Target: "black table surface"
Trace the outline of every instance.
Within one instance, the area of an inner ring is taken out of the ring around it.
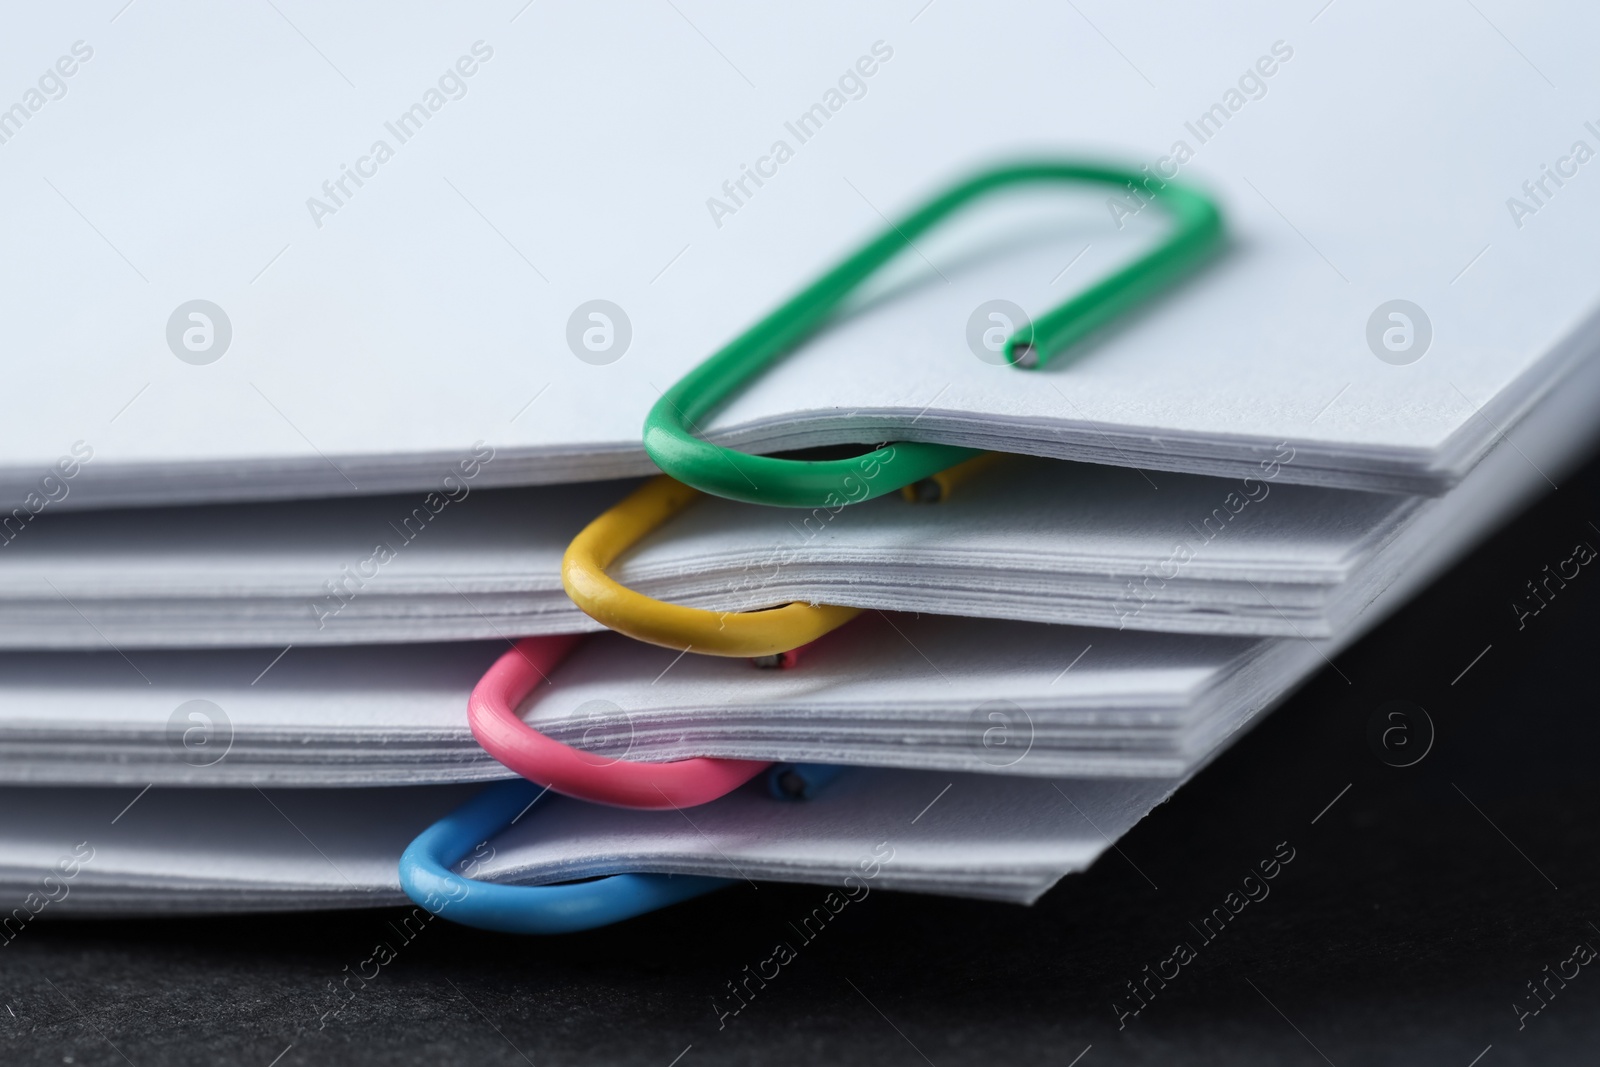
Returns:
[[[727,988],[790,937],[788,922],[820,903],[821,887],[745,885],[603,931],[541,940],[502,936],[433,923],[354,997],[335,993],[335,983],[393,935],[390,911],[176,921],[40,922],[0,951],[0,1061],[9,1064],[539,1064],[982,1064],[1451,1064],[1459,1067],[1600,1062],[1600,967],[1585,966],[1591,944],[1600,949],[1600,787],[1595,773],[1600,565],[1584,565],[1533,613],[1527,582],[1542,582],[1583,544],[1600,547],[1600,463],[1569,477],[1401,612],[1323,670],[1099,860],[1028,908],[877,891],[846,910],[732,1016]],[[1271,881],[1246,879],[1265,860],[1293,853]]]

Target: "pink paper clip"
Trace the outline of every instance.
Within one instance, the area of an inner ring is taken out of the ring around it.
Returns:
[[[475,738],[491,756],[523,777],[565,795],[590,802],[639,809],[685,808],[709,802],[735,789],[772,764],[761,761],[701,757],[659,764],[610,759],[554,740],[522,721],[516,709],[540,682],[548,678],[584,637],[579,635],[525,637],[493,665],[474,688],[468,703],[468,722]]]

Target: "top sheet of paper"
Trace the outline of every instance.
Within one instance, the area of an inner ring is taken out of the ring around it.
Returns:
[[[551,481],[644,471],[639,428],[659,389],[953,177],[1010,155],[1050,153],[1130,160],[1214,191],[1230,220],[1231,250],[1200,277],[1040,374],[994,366],[973,355],[966,333],[980,302],[1005,298],[1036,314],[1138,251],[1159,232],[1154,213],[1112,208],[1103,189],[994,217],[958,249],[932,239],[905,253],[907,285],[807,346],[723,412],[710,428],[751,448],[919,437],[1149,467],[1246,473],[1281,440],[1298,448],[1287,480],[1433,491],[1455,481],[1578,348],[1600,284],[1589,237],[1600,223],[1600,179],[1586,173],[1600,144],[1600,113],[1584,110],[1600,77],[1585,51],[1600,13],[1571,3],[1534,11],[1336,6],[1310,16],[1263,3],[1226,13],[1104,5],[943,7],[875,13],[840,3],[793,12],[696,4],[629,9],[453,5],[396,21],[371,4],[328,8],[292,2],[241,7],[29,10],[0,41],[0,67],[12,73],[0,117],[0,192],[10,208],[0,274],[0,328],[13,404],[0,432],[0,495],[20,498],[81,440],[94,458],[40,492],[75,504],[350,493],[436,486],[480,440],[495,451],[476,476],[486,483]],[[610,300],[626,317],[588,318],[591,300]],[[1394,320],[1380,307],[1397,299],[1423,309]]]

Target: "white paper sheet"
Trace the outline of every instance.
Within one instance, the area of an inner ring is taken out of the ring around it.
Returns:
[[[695,810],[692,825],[679,814],[604,808],[549,794],[521,820],[472,854],[474,878],[519,884],[543,884],[635,870],[816,883],[841,890],[848,874],[853,898],[876,889],[903,889],[1029,904],[1065,874],[1084,869],[1177,786],[1174,781],[1058,782],[855,769],[844,773],[809,802],[776,801],[754,784]],[[0,789],[0,939],[23,937],[34,920],[89,914],[170,914],[390,906],[407,903],[396,876],[399,855],[414,836],[472,795],[465,786],[371,790],[224,790]],[[876,859],[872,876],[862,878],[862,859]]]
[[[1586,98],[1596,12],[1573,2],[1521,14],[1512,45],[1471,8],[1339,9],[1311,22],[1261,1],[1225,12],[1132,7],[1089,12],[1019,3],[904,15],[833,3],[804,13],[722,6],[615,13],[590,7],[506,11],[468,3],[393,20],[376,7],[133,9],[113,20],[68,8],[34,8],[12,20],[0,51],[22,105],[7,128],[0,192],[12,209],[0,271],[1,330],[16,404],[0,431],[0,499],[21,503],[77,441],[94,451],[53,507],[434,488],[481,441],[494,450],[479,484],[549,482],[644,472],[638,427],[663,387],[897,215],[961,172],[1017,152],[1112,156],[1162,167],[1185,142],[1180,178],[1214,189],[1229,216],[1233,248],[1214,268],[1041,375],[995,368],[968,351],[965,328],[979,302],[1004,296],[1037,313],[1151,239],[1148,213],[1117,229],[1102,192],[1064,199],[1054,217],[982,233],[1006,255],[946,254],[934,240],[906,261],[932,281],[818,339],[712,421],[718,436],[755,448],[910,437],[1156,468],[1245,474],[1283,440],[1303,456],[1288,480],[1435,491],[1450,485],[1554,381],[1560,364],[1589,345],[1600,272],[1587,239],[1600,223],[1600,195],[1573,162],[1575,144],[1600,145],[1581,108],[1551,101]],[[1422,306],[1433,338],[1418,362],[1391,366],[1368,349],[1368,318],[1395,298]],[[623,307],[633,339],[617,361],[597,366],[568,349],[568,319],[594,298]],[[182,311],[194,299],[221,307],[231,339],[217,360],[218,333]],[[828,117],[803,141],[788,128],[814,104]],[[415,104],[423,116],[403,139],[388,128]],[[743,166],[777,167],[758,187]]]

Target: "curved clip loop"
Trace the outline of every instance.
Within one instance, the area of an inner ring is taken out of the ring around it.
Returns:
[[[571,599],[587,614],[610,629],[645,642],[678,650],[730,657],[772,657],[807,644],[855,617],[861,609],[799,603],[752,611],[718,612],[677,605],[650,598],[616,582],[605,569],[629,548],[698,498],[700,492],[663,475],[647,482],[584,528],[567,548],[562,565],[563,584]]]
[[[1176,225],[1166,239],[1151,251],[1024,326],[1006,341],[1002,351],[1009,364],[1031,370],[1192,271],[1222,245],[1223,225],[1216,203],[1198,191],[1135,171],[1099,165],[1046,161],[1018,164],[985,171],[941,193],[863,247],[681,378],[655,403],[644,424],[644,448],[664,473],[706,492],[752,503],[796,507],[833,507],[889,493],[977,455],[977,450],[948,445],[899,442],[853,459],[806,461],[758,456],[718,446],[695,436],[690,429],[713,413],[774,363],[815,332],[853,291],[915,239],[970,202],[1001,188],[1038,183],[1087,183],[1134,189],[1166,211]]]
[[[474,880],[451,870],[475,848],[508,827],[542,793],[535,784],[519,779],[495,784],[421,833],[405,850],[399,862],[399,878],[403,889],[414,902],[431,912],[468,926],[509,933],[552,935],[601,927],[698,896],[732,883],[716,877],[633,873],[562,885],[534,886],[506,885]]]
[[[705,803],[731,791],[771,766],[768,762],[717,758],[696,758],[664,763],[646,763],[607,758],[558,742],[525,723],[515,710],[534,688],[553,672],[582,638],[575,635],[524,638],[493,665],[474,688],[468,703],[468,721],[474,737],[492,757],[524,778],[562,794],[595,803],[642,809],[684,808]]]

